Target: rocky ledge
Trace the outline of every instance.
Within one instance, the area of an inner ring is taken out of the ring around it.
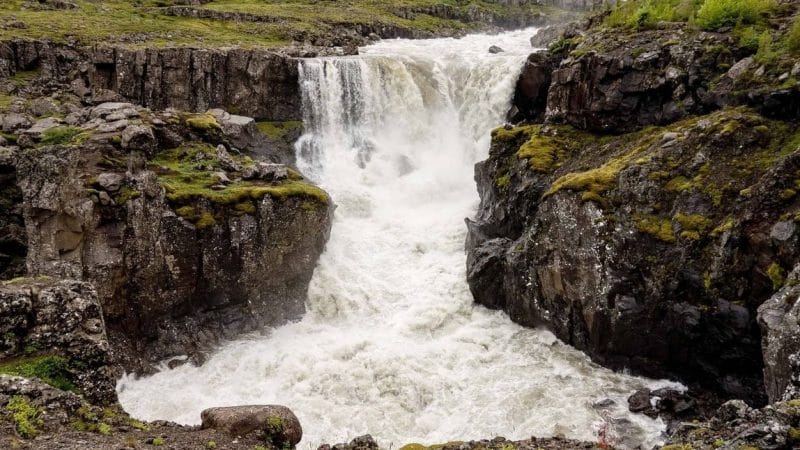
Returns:
[[[285,157],[262,144],[268,141],[252,119],[214,110],[199,115],[174,111],[157,112],[125,103],[107,103],[85,108],[69,101],[69,97],[47,98],[15,103],[0,117],[7,146],[0,149],[13,175],[4,189],[12,199],[21,199],[21,217],[6,229],[24,224],[27,275],[33,277],[71,278],[92,282],[104,317],[116,363],[128,370],[143,371],[167,357],[186,355],[196,358],[217,342],[263,326],[298,318],[304,311],[305,290],[329,232],[332,208],[329,196],[286,165],[274,162]],[[30,108],[50,109],[63,113],[38,118]]]

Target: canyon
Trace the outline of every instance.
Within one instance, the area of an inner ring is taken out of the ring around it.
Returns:
[[[583,2],[515,2],[408,6],[368,23],[321,16],[313,19],[323,32],[298,32],[296,17],[212,3],[157,5],[147,20],[175,22],[178,39],[191,37],[184,20],[281,29],[272,49],[252,45],[160,46],[161,30],[129,43],[65,42],[4,21],[0,51],[0,205],[1,404],[3,445],[22,448],[104,448],[142,445],[178,448],[274,448],[342,442],[336,449],[419,448],[442,441],[436,448],[794,448],[800,440],[798,293],[800,155],[800,68],[792,42],[798,4],[778,1],[766,20],[707,29],[679,18],[649,23],[655,12],[641,13],[634,25],[616,23],[627,7]],[[262,406],[199,414],[208,407],[277,403],[290,407]],[[18,21],[35,21],[36,5],[20,8]],[[769,36],[753,45],[742,36],[763,30]],[[41,2],[57,11],[70,2]]]

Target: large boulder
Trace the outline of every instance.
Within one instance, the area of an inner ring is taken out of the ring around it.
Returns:
[[[294,413],[288,407],[276,405],[248,405],[246,406],[220,407],[210,408],[201,412],[202,429],[214,429],[226,432],[234,436],[245,436],[253,432],[262,432],[270,443],[278,448],[293,448],[302,440],[302,427]]]

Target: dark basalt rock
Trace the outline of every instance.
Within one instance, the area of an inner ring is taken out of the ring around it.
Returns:
[[[800,162],[800,149],[788,147],[797,127],[790,123],[772,122],[749,110],[727,110],[639,133],[616,136],[594,136],[568,126],[532,126],[496,131],[489,159],[475,166],[481,204],[476,220],[468,222],[468,280],[476,302],[507,311],[512,320],[528,326],[544,325],[565,342],[583,350],[603,365],[658,377],[676,377],[703,390],[764,404],[760,335],[756,320],[756,308],[774,293],[774,283],[767,274],[773,264],[785,271],[800,259],[797,229],[778,225],[796,213],[798,197],[784,191],[794,183]],[[522,143],[535,139],[533,148],[552,149],[552,159],[518,156]]]
[[[0,42],[0,78],[13,76],[17,71],[39,71],[35,84],[45,93],[57,88],[71,92],[86,100],[101,103],[112,100],[105,94],[110,91],[136,104],[155,109],[175,108],[185,111],[204,111],[210,108],[236,109],[240,113],[252,117],[278,121],[298,120],[302,118],[297,75],[297,62],[291,57],[277,52],[239,49],[217,50],[191,48],[135,49],[98,47],[94,48],[72,46],[41,41],[19,41]]]

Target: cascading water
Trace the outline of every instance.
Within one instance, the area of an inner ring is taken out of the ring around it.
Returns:
[[[198,423],[200,410],[213,406],[261,403],[282,403],[296,411],[305,431],[302,446],[316,447],[320,442],[338,442],[369,432],[385,446],[416,442],[432,443],[499,436],[515,438],[561,434],[577,439],[595,440],[603,422],[615,422],[624,446],[655,443],[664,424],[626,412],[626,397],[637,388],[666,385],[602,369],[546,331],[520,328],[503,315],[474,305],[466,283],[463,217],[473,214],[477,204],[472,165],[486,156],[491,128],[501,124],[522,64],[529,51],[530,29],[493,36],[475,35],[459,39],[385,41],[363,49],[361,56],[304,60],[299,64],[307,131],[297,144],[300,169],[327,189],[338,206],[332,234],[310,285],[307,315],[300,321],[225,345],[201,367],[185,365],[144,378],[123,377],[118,387],[121,402],[134,417]],[[495,43],[506,51],[490,55],[486,49]]]

